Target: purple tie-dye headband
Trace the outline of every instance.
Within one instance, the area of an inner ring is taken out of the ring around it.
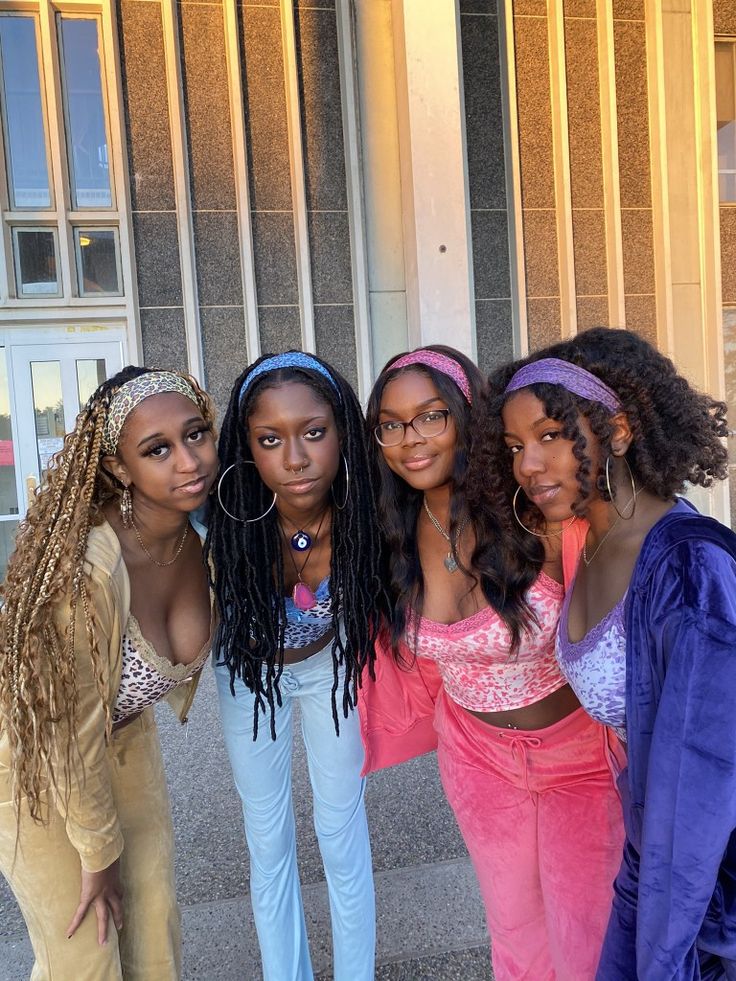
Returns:
[[[391,372],[418,364],[433,368],[451,378],[461,391],[468,403],[473,404],[469,379],[460,364],[444,354],[426,349],[419,349],[402,356],[388,367],[387,371]]]
[[[555,358],[547,358],[531,362],[520,368],[512,377],[505,390],[505,395],[536,383],[544,383],[558,385],[583,398],[600,403],[613,414],[622,410],[621,402],[615,392],[601,380],[586,369],[567,361]]]

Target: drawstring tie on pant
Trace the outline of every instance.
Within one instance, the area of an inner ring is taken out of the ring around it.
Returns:
[[[498,733],[500,739],[506,741],[510,747],[512,760],[521,761],[524,785],[530,798],[536,807],[537,802],[529,785],[528,766],[528,749],[539,749],[542,745],[542,741],[539,737],[523,734],[518,731],[508,732],[502,731]]]

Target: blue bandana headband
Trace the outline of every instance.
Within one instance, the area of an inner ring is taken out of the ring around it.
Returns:
[[[536,383],[545,383],[561,386],[570,392],[588,400],[600,403],[612,414],[622,411],[621,403],[615,392],[600,379],[586,369],[567,361],[554,358],[547,358],[531,362],[520,368],[513,376],[506,387],[504,394],[508,394]]]
[[[284,368],[301,368],[315,371],[328,380],[340,400],[340,391],[334,378],[324,365],[315,358],[303,352],[290,351],[267,358],[257,365],[248,375],[243,382],[240,391],[239,400],[241,404],[247,392],[258,378],[265,374]]]

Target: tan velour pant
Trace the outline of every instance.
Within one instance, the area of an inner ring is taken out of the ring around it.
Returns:
[[[125,845],[120,861],[124,901],[124,925],[119,935],[110,919],[107,945],[98,946],[96,915],[92,907],[72,939],[66,939],[66,929],[80,900],[80,858],[71,844],[57,811],[52,808],[49,825],[39,826],[21,814],[20,841],[15,853],[17,817],[10,799],[9,772],[0,761],[0,869],[15,894],[27,926],[36,959],[30,981],[176,981],[180,978],[180,923],[173,872],[173,827],[158,736],[151,709],[113,735],[109,755],[114,796]]]

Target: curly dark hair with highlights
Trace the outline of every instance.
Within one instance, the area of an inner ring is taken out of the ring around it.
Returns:
[[[395,658],[401,663],[400,642],[411,642],[407,629],[413,610],[415,628],[421,614],[424,595],[424,580],[418,552],[416,529],[424,494],[410,486],[390,469],[372,432],[378,423],[382,397],[387,384],[406,372],[420,372],[429,377],[449,409],[458,432],[451,484],[449,533],[453,540],[464,517],[469,515],[477,544],[467,566],[457,559],[464,571],[479,583],[487,601],[506,623],[512,635],[512,650],[517,648],[523,630],[533,624],[534,617],[525,600],[525,593],[540,571],[545,556],[540,541],[524,534],[506,515],[506,509],[495,512],[492,493],[485,493],[471,503],[466,494],[466,481],[470,462],[487,441],[487,419],[484,400],[485,380],[477,366],[461,352],[445,345],[430,345],[422,349],[442,354],[458,363],[468,378],[472,400],[470,405],[454,381],[442,372],[420,363],[393,370],[392,366],[402,355],[397,355],[384,366],[372,390],[367,409],[367,423],[371,435],[370,452],[378,488],[378,504],[382,530],[388,550],[388,577],[393,605],[393,615],[390,621],[390,642]],[[498,478],[497,467],[491,467],[484,477],[485,488],[494,486]]]
[[[504,390],[514,374],[524,365],[543,358],[557,358],[583,367],[608,385],[617,394],[634,436],[626,457],[637,484],[665,501],[671,499],[689,483],[706,487],[727,476],[727,449],[722,441],[728,432],[725,404],[694,389],[669,360],[635,332],[598,326],[538,352],[530,357],[504,366],[492,375],[486,399],[486,422],[490,431],[487,457],[476,460],[469,481],[473,498],[483,493],[484,467],[505,459],[500,504],[508,510],[517,486],[512,473],[511,456],[504,443],[501,411],[506,400]],[[557,385],[539,383],[528,387],[544,405],[547,416],[563,424],[563,437],[573,442],[573,452],[580,465],[576,474],[581,493],[572,510],[582,514],[584,502],[594,490],[605,500],[610,500],[605,475],[605,461],[611,452],[611,413],[599,403],[582,398]],[[578,421],[581,415],[586,419],[600,446],[599,463],[595,469]],[[541,513],[530,503],[525,510],[532,527],[544,524]]]
[[[364,421],[359,402],[349,383],[332,366],[310,354],[327,370],[335,385],[314,368],[286,367],[265,372],[252,382],[241,401],[241,389],[253,370],[272,355],[265,355],[248,367],[235,381],[219,439],[220,472],[235,463],[254,460],[248,444],[248,421],[262,392],[289,382],[305,383],[333,412],[349,480],[342,460],[332,489],[339,505],[332,509],[330,587],[334,639],[332,643],[333,669],[332,709],[335,728],[339,732],[337,697],[340,666],[345,668],[341,705],[345,718],[355,705],[363,667],[372,671],[374,644],[380,620],[388,614],[389,605],[384,585],[382,552],[373,488],[368,461]],[[232,692],[238,677],[256,694],[253,724],[255,739],[261,714],[269,713],[271,737],[275,738],[275,706],[281,704],[279,681],[282,672],[286,623],[284,572],[280,533],[275,508],[261,520],[250,523],[232,521],[217,504],[213,506],[204,553],[214,559],[214,587],[221,617],[217,643],[220,661],[229,667]],[[273,498],[254,466],[235,468],[226,504],[233,514],[255,517],[268,511]]]

